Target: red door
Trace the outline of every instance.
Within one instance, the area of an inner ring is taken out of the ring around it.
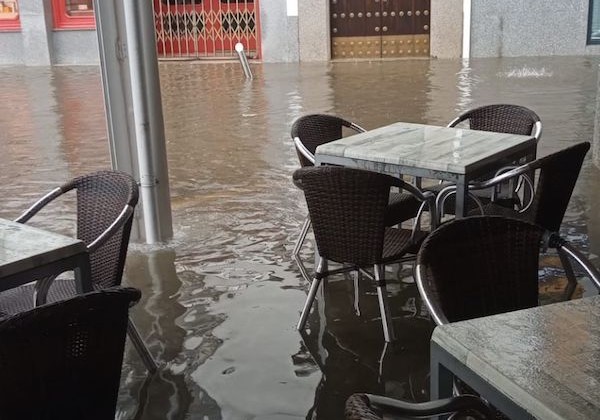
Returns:
[[[154,0],[155,23],[157,35],[157,45],[159,57],[168,58],[229,57],[235,55],[235,46],[238,41],[242,43],[248,56],[252,58],[257,58],[259,49],[258,22],[258,0]]]

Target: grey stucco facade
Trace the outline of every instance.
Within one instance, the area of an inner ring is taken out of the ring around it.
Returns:
[[[95,30],[59,31],[53,29],[51,5],[50,0],[19,0],[19,12],[22,30],[10,32],[0,32],[0,65],[22,64],[33,66],[44,66],[56,64],[97,64],[99,60],[98,47]]]
[[[586,45],[589,7],[589,0],[504,0],[502,1],[473,1],[471,25],[471,56],[476,57],[571,55],[600,54],[600,45]]]
[[[589,0],[504,0],[500,2],[493,0],[472,0],[470,27],[470,57],[572,55],[600,54],[600,45],[587,45]],[[54,30],[52,26],[50,0],[19,0],[22,30],[17,32],[0,32],[0,65],[15,64],[38,65],[67,64],[97,64],[99,60],[96,33],[92,30]],[[330,57],[329,0],[297,0],[298,6],[297,14],[288,10],[289,2],[282,0],[260,0],[258,4],[260,13],[261,60],[265,62],[311,62],[328,61]],[[465,0],[431,0],[431,27],[430,34],[431,56],[437,58],[461,58],[463,50],[463,10]]]

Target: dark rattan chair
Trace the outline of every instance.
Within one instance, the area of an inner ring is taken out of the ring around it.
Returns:
[[[542,132],[542,125],[539,116],[531,110],[523,106],[508,104],[492,104],[475,108],[467,111],[452,120],[447,126],[460,128],[461,127],[475,130],[524,135],[531,135],[539,142]],[[512,162],[508,161],[498,162],[498,168],[509,165],[523,164],[535,157],[522,158],[520,162]],[[449,214],[454,214],[455,205],[454,200],[454,195],[445,204],[445,212]],[[440,184],[424,188],[437,194],[449,184],[440,182]],[[479,191],[475,193],[479,199],[485,202],[489,201],[490,191]],[[489,174],[482,179],[490,178],[493,174]],[[513,200],[508,200],[510,205]],[[475,203],[471,203],[471,209]]]
[[[418,252],[415,272],[419,291],[433,319],[438,325],[538,306],[538,271],[540,250],[550,247],[578,262],[594,284],[600,291],[600,273],[591,263],[565,240],[541,227],[525,221],[499,216],[475,216],[462,219],[456,219],[443,224],[426,238]]]
[[[345,411],[345,420],[381,420],[391,418],[428,418],[441,415],[451,415],[452,420],[464,419],[479,420],[494,419],[494,414],[487,402],[478,396],[470,395],[461,395],[451,398],[421,403],[411,403],[381,396],[366,394],[354,394],[346,400]]]
[[[138,201],[138,188],[134,179],[127,173],[116,171],[100,171],[78,177],[51,191],[16,219],[17,222],[25,223],[52,202],[70,192],[76,192],[77,224],[77,238],[82,240],[87,246],[89,252],[93,287],[97,290],[120,285],[126,257],[133,217],[134,209]],[[27,285],[0,293],[0,311],[11,314],[30,309],[39,303],[52,302],[74,296],[78,293],[73,279],[51,278],[38,281],[33,285]],[[130,320],[129,329],[129,336],[150,372],[156,372],[157,366],[133,324]]]
[[[539,226],[521,220],[497,216],[475,216],[450,221],[442,225],[425,239],[417,256],[416,274],[417,286],[435,324],[439,325],[533,307],[539,304],[538,268],[540,249],[554,248],[560,253],[575,260],[600,291],[600,272],[578,251],[563,239]],[[455,381],[455,389],[462,393],[474,393],[469,387],[460,381]],[[506,418],[495,410],[498,418]]]
[[[394,341],[394,332],[387,302],[387,295],[383,265],[399,261],[408,254],[416,252],[425,235],[420,229],[420,216],[424,208],[433,206],[433,194],[423,193],[415,187],[391,176],[349,168],[323,166],[302,168],[296,171],[293,176],[295,182],[304,192],[320,258],[298,326],[299,331],[304,328],[309,312],[322,279],[330,275],[358,269],[376,281],[385,340]],[[386,228],[385,217],[391,187],[398,187],[410,193],[421,205],[412,229]],[[347,265],[337,270],[327,270],[328,260]],[[365,271],[366,267],[374,267],[374,277]]]
[[[336,116],[324,114],[310,114],[297,118],[292,126],[291,134],[300,163],[302,167],[314,166],[316,148],[320,145],[342,138],[345,131],[355,134],[367,131],[356,124]],[[391,226],[396,225],[415,217],[419,207],[419,203],[411,194],[398,192],[390,193],[386,217],[386,225]],[[299,257],[299,253],[310,227],[310,218],[307,216],[303,224],[292,255],[298,264],[304,277],[308,278]]]
[[[531,110],[523,106],[508,104],[491,104],[472,109],[465,112],[454,119],[448,125],[448,127],[464,127],[475,130],[525,135],[531,135],[539,141],[542,133],[542,126],[539,116]]]
[[[65,300],[41,306],[0,320],[0,418],[8,420],[17,419],[74,419],[99,420],[114,419],[120,382],[129,307],[140,299],[140,291],[132,288],[111,288],[81,295]]]
[[[471,214],[502,215],[526,220],[538,225],[552,232],[558,232],[560,227],[585,157],[590,147],[590,143],[583,142],[518,167],[509,167],[494,178],[485,181],[469,183],[469,192],[494,189],[489,202],[485,202],[475,195],[471,194],[472,202],[478,204],[472,206]],[[495,189],[504,183],[512,179],[523,185],[522,193],[524,198],[516,200],[512,208],[508,207],[505,200],[496,201]],[[454,194],[455,186],[448,186],[437,195],[438,222],[443,218],[443,211],[446,207],[445,201],[448,196]],[[574,290],[573,285],[574,279],[567,260],[561,254],[561,260],[566,270],[570,285],[569,290]]]

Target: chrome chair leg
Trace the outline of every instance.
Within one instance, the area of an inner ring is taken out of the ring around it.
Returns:
[[[573,268],[569,259],[564,253],[559,251],[558,254],[566,276],[568,282],[564,294],[564,299],[569,300],[571,299],[576,289],[577,285],[577,279],[574,272]]]
[[[299,331],[304,329],[311,308],[316,296],[316,294],[320,285],[322,278],[323,267],[327,266],[326,265],[325,260],[321,258],[317,269],[315,277],[312,282],[309,292],[302,311],[300,319],[297,325],[297,330]]]
[[[361,316],[359,297],[360,299],[359,278],[361,274],[358,270],[356,272],[352,274],[353,276],[354,301],[354,305],[355,313],[357,316]]]
[[[311,221],[308,215],[305,219],[301,229],[300,234],[298,238],[292,254],[293,257],[297,257],[303,244],[306,237],[309,229],[311,225]]]
[[[127,333],[133,344],[136,350],[142,359],[148,371],[153,375],[158,369],[157,365],[155,361],[149,351],[140,335],[132,320],[129,317],[128,322]]]
[[[384,273],[381,265],[375,265],[374,268],[375,279],[377,286],[377,291],[381,316],[385,342],[392,342],[396,340],[395,333],[393,326],[392,318],[388,302],[387,291],[385,283]]]

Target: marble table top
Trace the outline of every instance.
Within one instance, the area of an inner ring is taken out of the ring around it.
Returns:
[[[507,134],[458,128],[451,128],[399,122],[390,125],[371,130],[318,146],[316,150],[316,164],[329,163],[338,163],[329,161],[329,157],[366,161],[460,174],[477,169],[496,160],[535,144],[535,139],[530,136]]]
[[[0,279],[5,277],[64,259],[86,251],[85,244],[79,240],[26,225],[3,219],[0,219]]]
[[[572,301],[542,306],[530,309],[438,326],[434,331],[432,341],[517,404],[539,419],[600,419],[600,295]]]

